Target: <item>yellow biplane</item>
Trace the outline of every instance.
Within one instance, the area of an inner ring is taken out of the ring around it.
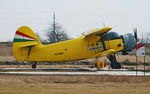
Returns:
[[[49,61],[56,62],[65,61],[84,60],[82,59],[97,58],[103,56],[107,56],[110,61],[112,62],[111,67],[114,68],[119,68],[121,67],[119,63],[116,63],[115,53],[118,52],[122,51],[124,53],[131,51],[135,46],[136,42],[135,43],[135,38],[132,34],[128,34],[125,36],[119,36],[117,33],[113,32],[108,32],[113,28],[109,27],[106,27],[101,29],[83,33],[83,36],[79,38],[68,40],[56,43],[45,45],[42,44],[39,39],[35,34],[30,28],[26,26],[22,26],[16,31],[15,36],[13,42],[13,54],[16,59],[17,60],[24,61],[28,61],[33,62],[32,64],[32,68],[36,68],[36,62],[41,61]],[[130,44],[131,42],[132,44],[132,45]]]

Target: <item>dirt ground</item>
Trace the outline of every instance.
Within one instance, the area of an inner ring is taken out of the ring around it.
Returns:
[[[150,94],[150,77],[144,77],[124,76],[109,76],[105,75],[97,76],[74,76],[60,75],[62,76],[56,75],[42,76],[28,75],[0,75],[0,94]]]

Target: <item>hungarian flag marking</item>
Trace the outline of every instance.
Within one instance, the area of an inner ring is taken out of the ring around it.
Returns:
[[[34,41],[38,41],[36,39],[32,37],[21,32],[17,31],[14,38],[13,42],[21,42]]]

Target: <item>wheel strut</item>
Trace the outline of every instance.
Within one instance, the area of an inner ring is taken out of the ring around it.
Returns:
[[[112,55],[107,56],[107,57],[111,62],[111,64],[110,65],[112,69],[121,69],[122,67],[120,63],[118,62],[117,61],[115,54]]]

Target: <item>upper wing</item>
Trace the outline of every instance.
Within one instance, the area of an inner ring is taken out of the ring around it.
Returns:
[[[106,27],[99,30],[96,30],[84,33],[81,34],[85,36],[83,37],[86,38],[93,35],[99,34],[106,33],[112,29],[111,27]]]

